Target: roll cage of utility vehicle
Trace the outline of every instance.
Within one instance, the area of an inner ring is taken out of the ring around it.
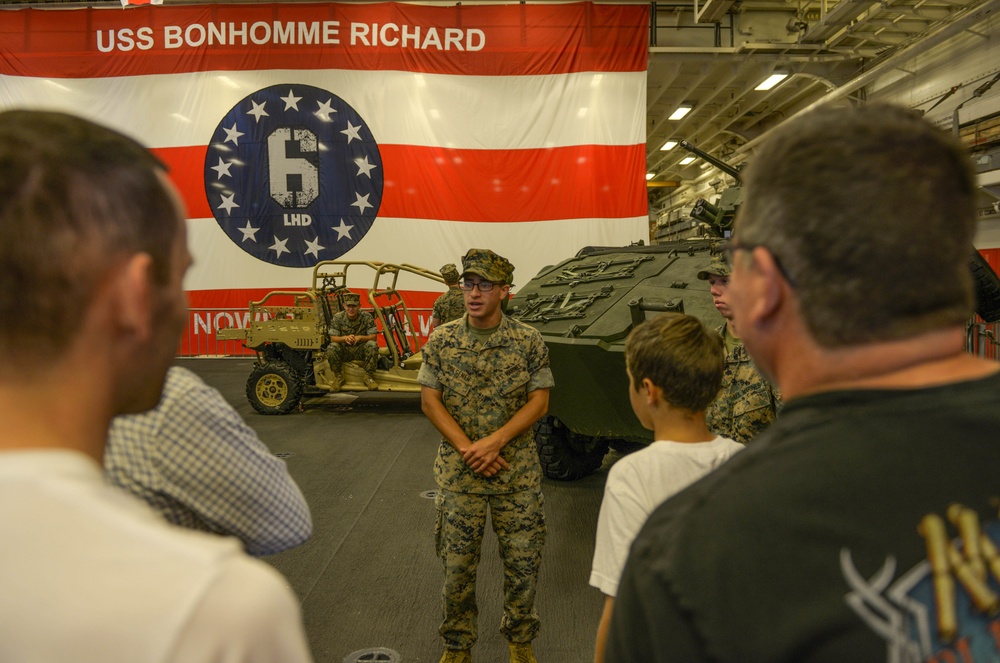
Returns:
[[[379,358],[374,377],[380,391],[420,392],[416,377],[420,364],[420,338],[411,313],[396,285],[402,273],[444,284],[441,274],[413,265],[363,261],[321,261],[313,269],[311,287],[304,291],[276,290],[249,304],[249,320],[247,328],[224,328],[217,331],[217,340],[237,340],[256,353],[256,361],[247,382],[246,395],[253,408],[264,414],[284,414],[299,408],[303,396],[334,391],[332,380],[333,375],[326,358],[326,350],[330,340],[330,325],[334,315],[343,309],[343,294],[364,290],[379,330]],[[362,367],[354,362],[346,362],[344,368],[345,382],[338,391],[365,391]]]

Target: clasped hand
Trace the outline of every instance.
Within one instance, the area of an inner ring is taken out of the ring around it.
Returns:
[[[500,470],[509,468],[509,464],[500,455],[500,450],[503,445],[501,439],[494,434],[478,440],[462,452],[463,461],[477,473],[487,477],[495,476]]]

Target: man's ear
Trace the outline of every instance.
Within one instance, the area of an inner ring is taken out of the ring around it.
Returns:
[[[153,264],[152,257],[147,253],[140,252],[130,256],[118,267],[107,291],[108,296],[114,298],[110,303],[110,308],[114,313],[113,323],[122,333],[136,335],[141,338],[147,338],[153,333],[153,287],[152,278]]]
[[[788,285],[773,255],[764,247],[755,247],[751,253],[752,261],[745,273],[749,287],[753,294],[753,304],[748,312],[748,318],[747,323],[753,324],[765,323],[773,318],[780,308],[787,294],[785,290]]]

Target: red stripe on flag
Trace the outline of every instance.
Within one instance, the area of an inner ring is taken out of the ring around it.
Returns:
[[[647,62],[646,38],[650,12],[647,5],[595,5],[590,3],[436,7],[390,3],[362,4],[290,4],[137,7],[124,12],[99,9],[58,10],[30,9],[0,11],[0,73],[22,76],[71,78],[106,77],[221,70],[294,69],[383,70],[476,75],[542,75],[579,72],[646,71]],[[404,26],[423,43],[433,27],[442,46],[403,43]],[[446,30],[454,30],[453,41],[448,42]]]
[[[645,191],[645,151],[643,145],[625,146],[590,145],[528,150],[458,150],[435,147],[380,145],[379,149],[385,166],[385,188],[378,216],[480,222],[512,222],[583,218],[621,218],[647,215]],[[152,151],[170,167],[171,178],[181,192],[191,218],[213,217],[205,189],[203,176],[206,146],[177,148],[159,148]]]

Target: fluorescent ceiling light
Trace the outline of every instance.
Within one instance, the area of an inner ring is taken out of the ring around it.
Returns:
[[[785,79],[789,75],[786,73],[776,72],[771,75],[755,88],[755,90],[762,91],[769,90]]]
[[[681,104],[668,118],[668,120],[680,120],[685,116],[691,111],[693,107],[689,104]]]
[[[672,149],[677,146],[678,142],[673,140],[669,140],[660,148],[662,152],[663,151],[668,151]]]
[[[655,173],[649,172],[645,175],[647,182],[655,177]]]
[[[683,159],[678,163],[681,165],[687,165],[691,163],[695,160],[695,156],[688,156]]]

